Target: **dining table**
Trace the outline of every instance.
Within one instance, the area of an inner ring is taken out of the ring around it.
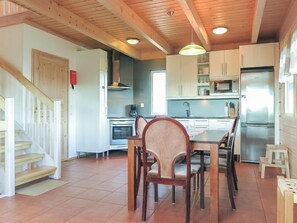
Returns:
[[[219,223],[219,145],[222,143],[228,132],[221,130],[206,130],[196,134],[189,134],[190,138],[191,151],[210,151],[210,171],[209,175],[210,181],[210,223]],[[138,136],[132,136],[128,138],[128,211],[135,211],[137,206],[136,201],[137,196],[135,183],[136,179],[136,155],[137,157],[136,148],[142,148],[142,138]]]

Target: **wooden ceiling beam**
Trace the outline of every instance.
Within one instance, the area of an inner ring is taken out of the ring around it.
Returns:
[[[127,44],[122,42],[91,23],[68,10],[63,7],[58,5],[55,1],[49,0],[11,0],[11,1],[28,9],[46,16],[59,22],[77,31],[98,41],[114,49],[131,57],[136,59],[140,59],[141,55],[136,49]]]
[[[261,24],[264,12],[264,9],[266,4],[266,0],[256,0],[255,3],[255,8],[253,20],[252,32],[251,43],[257,43],[258,38]]]
[[[30,18],[36,15],[35,13],[28,11],[24,12],[23,12],[0,17],[0,27],[10,26],[13,25],[22,23],[28,18]]]
[[[178,0],[179,3],[188,19],[193,29],[197,35],[203,46],[207,51],[210,51],[211,49],[211,44],[209,40],[209,38],[204,27],[199,15],[194,4],[192,0]]]
[[[146,39],[155,46],[162,51],[167,54],[171,54],[173,53],[173,49],[171,45],[157,32],[150,26],[139,16],[127,5],[121,0],[111,1],[101,0],[97,0],[97,2],[98,2],[120,19],[126,24]]]

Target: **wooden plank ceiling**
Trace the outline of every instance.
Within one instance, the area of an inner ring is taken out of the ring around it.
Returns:
[[[44,30],[88,48],[101,48],[106,50],[115,49],[133,58],[142,60],[149,59],[162,58],[168,54],[175,54],[184,46],[192,42],[203,45],[208,51],[235,48],[240,45],[260,42],[277,41],[279,32],[286,15],[290,9],[289,6],[294,0],[187,0],[66,0],[12,0],[18,7],[6,0],[2,0],[0,12],[0,27],[23,22]],[[212,29],[219,26],[228,27],[229,31],[222,35],[216,35],[212,33]],[[136,45],[130,45],[126,43],[126,39],[131,37],[140,39],[140,43]],[[169,11],[173,12],[170,17]]]

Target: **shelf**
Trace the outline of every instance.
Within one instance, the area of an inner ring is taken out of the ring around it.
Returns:
[[[209,83],[197,83],[197,86],[200,86],[209,87]]]

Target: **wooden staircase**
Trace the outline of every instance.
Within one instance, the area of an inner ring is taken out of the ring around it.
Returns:
[[[15,178],[15,186],[19,186],[26,183],[32,182],[39,179],[50,176],[58,169],[54,166],[45,166],[38,164],[44,157],[43,153],[30,153],[32,142],[30,141],[15,141],[15,165],[16,169]],[[0,132],[1,143],[5,141],[5,134],[2,132]],[[2,155],[5,151],[4,144],[0,144],[0,152]],[[6,164],[3,158],[0,160],[0,164],[3,166]],[[16,135],[23,134],[21,131],[16,131]]]

